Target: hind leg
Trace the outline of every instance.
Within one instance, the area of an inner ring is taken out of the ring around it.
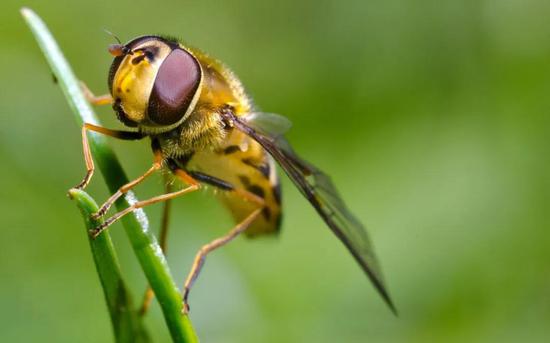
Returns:
[[[262,208],[258,208],[251,213],[251,214],[238,224],[225,235],[214,240],[209,243],[202,246],[196,254],[192,267],[186,279],[183,290],[183,312],[188,313],[189,309],[188,300],[189,294],[192,287],[204,265],[207,255],[216,249],[230,242],[241,233],[245,231],[261,213]]]

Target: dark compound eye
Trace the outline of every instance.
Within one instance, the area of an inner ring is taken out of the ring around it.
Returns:
[[[201,74],[200,68],[194,57],[184,50],[176,48],[165,58],[158,71],[149,100],[148,112],[148,116],[150,120],[159,125],[169,125],[177,123],[185,114],[196,92],[200,82]]]

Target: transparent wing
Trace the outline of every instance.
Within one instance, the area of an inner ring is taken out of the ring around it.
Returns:
[[[289,121],[284,117],[274,114],[255,112],[248,115],[238,117],[231,113],[224,114],[225,118],[237,128],[255,140],[269,152],[279,164],[305,197],[312,205],[334,233],[348,249],[371,280],[377,290],[395,314],[395,308],[385,287],[380,269],[367,233],[364,227],[349,210],[338,193],[329,176],[324,173],[309,163],[299,158],[283,135],[291,126]]]
[[[260,131],[264,132],[268,132],[272,135],[277,137],[284,134],[292,127],[292,123],[285,117],[273,113],[257,112],[252,112],[241,118],[247,123]]]

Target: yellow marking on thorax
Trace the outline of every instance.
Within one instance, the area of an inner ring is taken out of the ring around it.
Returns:
[[[203,69],[204,75],[204,82],[199,102],[211,108],[218,108],[225,105],[229,105],[233,107],[237,116],[251,111],[251,102],[248,96],[245,92],[241,82],[231,70],[219,61],[197,50],[193,50],[193,54],[197,58]]]

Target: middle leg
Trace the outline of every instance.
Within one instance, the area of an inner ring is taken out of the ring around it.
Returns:
[[[92,215],[92,218],[97,220],[105,214],[115,202],[117,200],[123,195],[136,186],[162,167],[162,162],[163,158],[160,150],[154,150],[154,160],[152,165],[144,174],[122,186],[113,194],[109,198],[100,208],[97,212]]]
[[[175,174],[178,178],[182,179],[188,186],[182,189],[170,193],[164,194],[145,200],[136,202],[125,209],[115,214],[90,232],[92,238],[95,238],[109,226],[124,216],[140,208],[153,204],[166,201],[174,198],[200,189],[201,185],[184,171],[179,169]]]

